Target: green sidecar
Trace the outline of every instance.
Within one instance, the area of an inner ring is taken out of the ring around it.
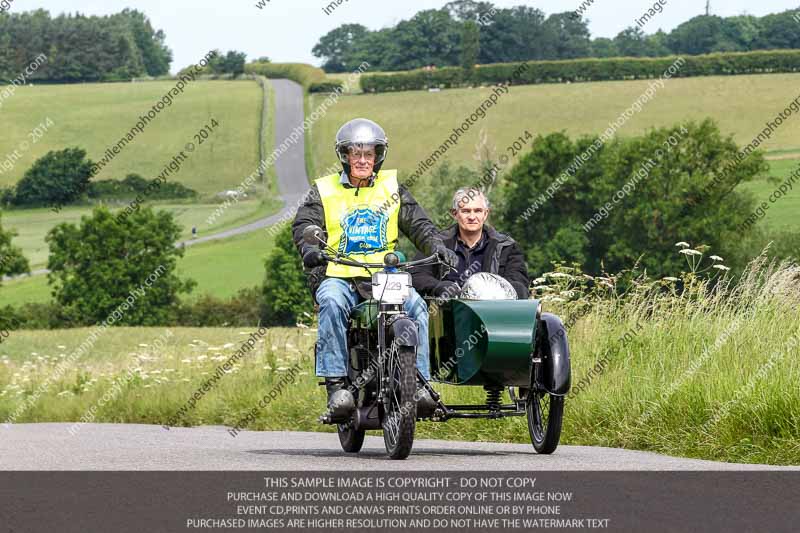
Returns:
[[[438,408],[429,419],[436,421],[444,421],[451,418],[497,418],[526,415],[533,447],[540,453],[552,453],[558,445],[563,417],[564,396],[569,392],[571,379],[569,349],[564,325],[557,316],[542,312],[539,300],[469,300],[455,299],[442,302],[429,301],[429,337],[432,381],[461,386],[482,386],[486,392],[486,403],[476,405],[446,405],[431,387]],[[508,388],[511,404],[504,404],[501,400],[503,388]]]

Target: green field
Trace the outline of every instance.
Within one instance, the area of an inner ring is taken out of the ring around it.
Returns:
[[[46,265],[49,252],[45,239],[47,232],[59,223],[68,223],[79,224],[82,216],[91,215],[92,207],[66,207],[56,215],[48,209],[15,210],[4,213],[2,219],[3,227],[18,232],[13,244],[21,247],[29,261],[32,269],[40,268]],[[243,201],[232,205],[219,216],[212,225],[205,224],[207,219],[218,208],[220,204],[200,204],[186,203],[180,204],[158,203],[157,209],[171,212],[177,221],[183,228],[182,238],[190,239],[192,227],[196,227],[200,236],[214,233],[250,222],[273,213],[279,209],[281,205],[276,199],[269,198],[263,202],[256,200]]]
[[[506,153],[506,147],[527,130],[534,135],[563,131],[572,136],[600,133],[641,95],[649,85],[650,81],[628,81],[571,84],[514,86],[495,106],[487,110],[486,117],[471,128],[447,154],[446,159],[472,166],[481,130],[485,130],[498,155]],[[313,128],[313,155],[316,168],[325,168],[336,161],[330,141],[342,123],[359,116],[369,117],[384,126],[390,140],[390,150],[386,168],[399,168],[402,173],[410,173],[458,127],[491,92],[491,88],[446,90],[434,93],[419,91],[369,95],[343,96]],[[733,135],[738,144],[746,144],[763,129],[765,121],[772,118],[796,97],[800,74],[690,78],[667,80],[665,87],[617,132],[621,137],[638,135],[650,128],[673,125],[682,121],[715,118],[723,132]],[[769,151],[800,150],[800,115],[785,122],[764,146]],[[324,101],[325,95],[313,95],[311,103],[312,109]]]
[[[155,176],[174,154],[172,144],[179,148],[192,139],[194,132],[202,126],[201,117],[215,116],[221,127],[192,156],[174,179],[197,190],[207,198],[197,203],[156,202],[156,208],[172,212],[183,229],[183,238],[190,239],[192,227],[197,227],[199,237],[248,223],[276,212],[282,203],[275,196],[275,172],[272,166],[267,170],[267,195],[230,204],[211,225],[206,220],[222,205],[207,200],[211,194],[236,187],[258,167],[258,128],[263,92],[251,81],[235,82],[200,82],[193,84],[169,107],[99,175],[98,179],[123,177],[133,171],[147,177]],[[172,81],[131,84],[97,84],[62,86],[38,86],[19,93],[4,106],[3,113],[13,119],[11,126],[0,131],[0,154],[14,147],[37,122],[31,119],[34,109],[52,118],[54,125],[25,155],[10,173],[0,174],[0,186],[15,183],[35,159],[51,149],[59,149],[78,138],[91,156],[119,133],[156,99],[172,86]],[[180,264],[181,275],[194,278],[200,283],[195,295],[206,293],[218,296],[230,296],[245,287],[256,285],[263,276],[263,257],[256,251],[270,247],[270,242],[264,243],[265,233],[259,232],[247,237],[203,245],[190,250]],[[61,222],[76,223],[91,211],[91,206],[70,206],[56,214],[47,209],[10,210],[3,213],[2,225],[17,232],[14,244],[22,248],[33,269],[46,266],[48,251],[44,237],[50,229]],[[3,304],[48,301],[49,291],[44,276],[6,282],[0,290],[0,300]],[[274,98],[268,89],[265,144],[268,149],[274,144]],[[223,277],[214,271],[215,265],[225,266],[229,275]],[[73,124],[80,124],[83,131],[78,135]],[[51,110],[44,102],[58,102]]]
[[[259,165],[258,134],[262,91],[254,81],[198,81],[187,86],[183,95],[178,96],[171,106],[167,107],[97,175],[96,179],[121,179],[130,173],[136,173],[152,180],[190,142],[196,143],[196,148],[174,179],[202,194],[212,194],[235,187]],[[100,160],[108,147],[116,144],[155,104],[174,84],[173,80],[136,83],[48,85],[27,86],[4,104],[2,111],[3,128],[0,132],[0,157],[13,152],[35,127],[49,117],[54,123],[37,143],[31,145],[12,170],[0,175],[0,186],[14,185],[35,160],[49,151],[76,146],[86,149],[93,162]],[[219,122],[219,127],[201,146],[193,136],[213,118]]]
[[[776,271],[760,282],[755,275],[742,283],[739,294],[721,296],[700,287],[687,298],[657,291],[654,295],[635,297],[626,304],[593,301],[591,309],[569,329],[574,386],[585,383],[567,398],[562,443],[649,450],[666,454],[728,461],[785,464],[800,464],[800,388],[800,325],[796,311],[800,298],[793,276],[797,268]],[[164,335],[165,328],[110,328],[87,355],[82,358],[16,421],[23,422],[77,421],[106,392],[128,364],[139,368],[116,397],[99,410],[95,422],[163,424],[180,408],[208,375],[255,329],[171,328],[173,335],[162,350],[153,349],[154,340]],[[333,431],[316,420],[326,401],[314,375],[312,346],[317,335],[315,329],[270,329],[266,338],[177,425],[233,425],[296,364],[301,365],[294,381],[248,427],[255,430]],[[0,421],[4,420],[50,375],[55,364],[86,340],[88,329],[60,331],[14,331],[0,346]],[[443,424],[426,422],[418,424],[417,437],[483,441],[529,443],[525,419],[494,420],[453,420]],[[436,385],[446,403],[482,403],[485,398],[482,388]],[[577,309],[545,306],[567,318]],[[600,359],[607,361],[602,372],[591,372]],[[694,361],[701,363],[691,372]]]
[[[177,274],[184,279],[195,279],[199,284],[186,299],[190,300],[206,294],[222,298],[233,296],[241,289],[258,285],[264,280],[264,259],[273,246],[273,239],[266,231],[262,230],[224,240],[208,242],[187,248],[184,257],[178,261]],[[0,305],[20,305],[26,303],[43,303],[50,300],[50,291],[45,274],[6,282],[0,288]]]

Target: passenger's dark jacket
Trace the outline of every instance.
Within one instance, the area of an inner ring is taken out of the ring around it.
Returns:
[[[530,283],[524,256],[516,242],[509,236],[499,232],[486,224],[483,229],[489,240],[483,259],[480,271],[499,275],[511,283],[520,299],[528,299],[530,295]],[[442,266],[438,265],[415,267],[412,271],[414,288],[421,294],[425,296],[436,296],[435,292],[436,286],[440,283]],[[443,241],[445,246],[451,249],[455,249],[458,228],[455,224],[439,234]]]
[[[399,186],[400,200],[400,208],[398,224],[400,232],[406,236],[422,253],[422,257],[430,256],[433,252],[434,243],[441,240],[437,229],[424,210],[413,197],[406,187],[401,184]],[[308,245],[303,242],[303,230],[310,225],[316,225],[326,231],[324,212],[318,188],[315,184],[307,195],[304,203],[298,210],[292,226],[293,238],[295,244],[302,257]],[[306,272],[310,290],[314,296],[319,286],[325,278],[325,273],[327,266],[320,266]],[[327,231],[324,232],[323,239],[327,240]],[[354,188],[348,184],[344,188]]]

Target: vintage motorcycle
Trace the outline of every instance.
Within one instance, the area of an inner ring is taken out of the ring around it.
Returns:
[[[440,301],[429,300],[429,339],[418,339],[416,324],[405,313],[403,306],[412,285],[409,269],[419,265],[442,263],[436,254],[418,261],[402,261],[400,252],[387,253],[382,264],[363,263],[344,258],[326,244],[319,226],[308,226],[304,232],[304,242],[320,246],[326,259],[334,263],[365,268],[371,277],[371,295],[352,309],[347,333],[349,357],[348,382],[353,404],[321,416],[321,423],[337,425],[340,442],[344,451],[354,453],[362,448],[366,430],[382,430],[387,456],[393,459],[405,459],[411,452],[417,419],[443,422],[453,418],[481,418],[496,419],[512,416],[526,416],[533,447],[538,453],[549,454],[555,450],[560,438],[565,397],[570,388],[571,376],[569,349],[564,325],[557,316],[543,312],[539,300],[482,299],[480,294]],[[460,386],[482,386],[486,392],[486,403],[474,405],[447,405],[415,366],[418,341],[430,342],[431,381]],[[502,403],[503,388],[508,388],[510,403]]]

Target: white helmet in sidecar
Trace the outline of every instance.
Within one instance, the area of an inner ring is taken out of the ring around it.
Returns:
[[[499,275],[483,272],[479,272],[469,277],[462,288],[460,295],[460,299],[477,300],[514,300],[518,299],[516,291],[510,283]]]

